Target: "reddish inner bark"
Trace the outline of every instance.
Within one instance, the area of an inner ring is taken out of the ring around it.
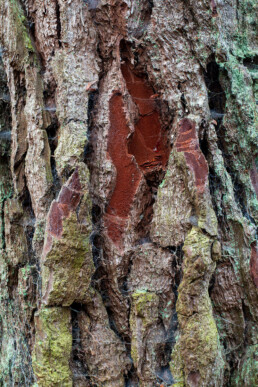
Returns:
[[[57,201],[53,201],[50,210],[48,217],[48,224],[47,228],[49,235],[48,233],[47,241],[44,247],[44,256],[50,251],[52,243],[52,237],[59,238],[62,236],[63,228],[63,219],[68,217],[71,211],[75,211],[80,201],[82,188],[80,182],[78,171],[77,169],[68,181],[68,183],[62,187]]]
[[[116,185],[110,200],[105,221],[108,230],[108,234],[115,243],[119,243],[121,239],[132,202],[141,179],[141,174],[134,161],[132,155],[128,154],[127,147],[127,137],[129,133],[129,129],[126,123],[126,118],[123,109],[123,100],[121,94],[114,94],[110,101],[110,127],[108,141],[108,152],[116,168],[117,173],[116,178]]]
[[[169,156],[169,151],[168,142],[163,133],[160,121],[160,117],[155,100],[151,98],[153,94],[153,89],[147,82],[145,78],[135,75],[126,62],[122,67],[122,72],[129,92],[139,111],[139,118],[135,126],[135,130],[132,136],[128,140],[129,130],[126,121],[122,96],[121,94],[117,94],[113,95],[110,101],[110,127],[108,141],[108,152],[116,168],[117,174],[115,187],[111,197],[105,218],[105,224],[107,228],[109,237],[117,244],[121,246],[124,230],[126,226],[127,220],[135,194],[143,176],[140,170],[144,173],[165,167]]]
[[[184,152],[185,158],[188,166],[192,169],[194,173],[197,190],[200,194],[204,191],[208,176],[208,166],[204,156],[200,150],[195,128],[195,124],[188,119],[186,118],[181,120],[179,124],[179,131],[175,146],[178,152]]]
[[[134,74],[127,63],[126,61],[121,67],[122,73],[126,82],[127,88],[139,110],[139,119],[135,126],[135,131],[128,143],[128,152],[134,155],[138,164],[143,171],[143,172],[148,171],[156,166],[161,166],[165,167],[169,156],[169,148],[167,143],[167,139],[161,127],[160,116],[155,99],[151,99],[154,93],[152,87],[147,83],[146,79]]]

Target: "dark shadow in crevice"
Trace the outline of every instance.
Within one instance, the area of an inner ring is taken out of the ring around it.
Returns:
[[[204,78],[205,82],[208,92],[208,98],[211,117],[217,121],[217,125],[216,127],[218,131],[222,123],[225,112],[226,96],[224,91],[220,83],[219,76],[220,78],[220,70],[219,66],[216,62],[214,56],[207,65],[207,70],[204,74]]]
[[[234,188],[235,201],[238,203],[243,215],[252,222],[253,220],[248,213],[246,207],[246,199],[245,188],[241,183],[237,174],[232,167],[232,157],[228,153],[228,147],[225,139],[226,137],[226,129],[223,124],[223,118],[225,114],[226,96],[224,91],[220,83],[220,76],[222,75],[227,79],[227,74],[221,70],[219,66],[215,61],[215,57],[213,56],[207,66],[207,70],[204,75],[206,86],[208,90],[208,97],[211,116],[216,122],[215,128],[216,128],[217,139],[217,144],[222,153],[225,167],[231,178]],[[216,202],[216,194],[221,190],[222,184],[220,176],[216,175],[215,170],[211,167],[209,167],[209,183],[213,205],[213,207],[218,217],[220,227],[224,227],[225,233],[228,228],[226,220],[226,215],[221,217],[221,209],[218,208],[219,203]],[[203,153],[207,156],[209,155],[208,145],[208,141],[206,137],[206,133],[204,133],[204,139],[200,142]]]
[[[46,129],[46,133],[47,131],[49,145],[51,154],[50,161],[53,180],[53,190],[55,197],[57,197],[61,188],[61,184],[57,171],[56,166],[55,155],[55,151],[57,146],[58,140],[58,131],[59,125],[57,120],[56,117],[52,117],[52,122]]]
[[[88,130],[87,135],[88,140],[85,146],[84,151],[84,160],[90,171],[94,166],[91,165],[91,159],[93,155],[93,145],[92,143],[94,139],[92,137],[92,129],[94,124],[95,112],[95,108],[98,98],[99,94],[97,90],[95,91],[89,92],[88,100],[87,121]]]
[[[2,51],[0,47],[0,160],[1,190],[0,213],[0,237],[2,244],[0,248],[5,250],[5,233],[4,212],[4,208],[6,200],[12,196],[12,189],[10,163],[11,139],[12,120],[11,113],[10,99],[10,95],[7,83],[7,79],[2,59]]]
[[[258,55],[257,56],[246,58],[243,60],[244,67],[245,65],[250,71],[255,70],[257,71],[258,67]]]
[[[229,167],[226,167],[227,170],[231,177],[232,182],[233,184],[234,196],[236,203],[238,203],[241,210],[243,216],[256,226],[256,223],[253,217],[248,213],[246,205],[247,201],[246,194],[246,190],[244,186],[240,181],[236,173],[232,171]]]
[[[199,140],[200,148],[203,154],[207,161],[209,154],[209,144],[207,136],[207,131],[205,127],[204,130],[204,131],[202,139]]]
[[[27,241],[28,253],[28,257],[30,265],[33,265],[37,263],[37,259],[33,248],[33,239],[35,230],[35,226],[36,218],[33,210],[31,198],[30,193],[26,184],[26,188],[24,194],[21,199],[22,203],[23,210],[24,212],[27,216],[28,221],[26,221],[25,229],[25,233]]]
[[[70,362],[73,378],[73,383],[76,387],[76,385],[81,385],[90,386],[90,380],[89,373],[87,367],[85,363],[85,358],[84,351],[81,344],[81,337],[79,325],[78,320],[78,314],[84,310],[84,305],[77,303],[73,303],[70,308],[71,312],[72,328],[72,347],[71,358]]]
[[[184,255],[183,248],[183,244],[176,246],[169,246],[168,248],[169,250],[174,256],[172,263],[172,268],[174,276],[174,282],[173,291],[175,296],[175,300],[177,301],[178,295],[178,288],[182,280],[183,275],[182,268],[183,259]]]
[[[133,360],[130,358],[132,362],[132,366],[130,370],[128,371],[127,375],[124,376],[125,380],[125,387],[137,387],[139,386],[139,382],[138,378],[136,374],[136,370],[133,364]]]
[[[92,217],[92,232],[90,238],[92,248],[92,252],[93,260],[95,267],[95,271],[92,277],[92,284],[93,288],[97,290],[101,293],[101,283],[103,276],[105,276],[101,263],[103,247],[102,248],[103,242],[101,234],[101,228],[102,212],[101,208],[95,201],[94,194],[93,196],[91,191],[92,207],[91,213]],[[87,128],[88,126],[87,136],[88,140],[85,146],[84,151],[84,162],[87,166],[90,172],[90,176],[92,176],[93,171],[96,166],[94,160],[94,151],[93,146],[94,140],[92,132],[94,126],[96,110],[95,109],[98,100],[99,94],[97,90],[89,92],[88,98],[87,119]]]
[[[58,44],[60,48],[62,46],[61,37],[61,25],[60,12],[60,8],[59,3],[60,2],[56,1],[56,21],[57,25],[56,23],[57,34]]]
[[[61,187],[61,182],[56,169],[55,153],[58,143],[58,139],[59,123],[58,118],[56,112],[55,95],[56,89],[56,85],[49,87],[43,92],[44,108],[43,109],[48,118],[49,124],[45,129],[48,137],[48,141],[50,149],[50,162],[53,181],[52,191],[54,197],[57,197],[60,191]]]
[[[166,332],[165,343],[165,349],[163,354],[164,358],[163,366],[160,370],[160,375],[158,372],[157,376],[160,382],[167,386],[173,385],[174,381],[169,367],[169,363],[171,359],[171,354],[176,343],[176,334],[178,330],[178,318],[176,308],[176,304],[178,297],[178,288],[182,280],[183,274],[182,270],[183,254],[183,244],[177,246],[169,246],[164,250],[168,250],[173,256],[172,265],[172,273],[173,277],[172,288],[174,295],[174,302],[171,319],[168,328]]]
[[[14,266],[9,265],[8,268],[8,280],[7,285],[9,297],[12,300],[14,300],[16,296],[16,291],[18,284],[18,277],[20,265]]]
[[[159,385],[163,386],[162,385],[167,387],[172,386],[176,383],[175,382],[173,378],[172,373],[171,373],[169,365],[168,365],[160,368],[156,373],[157,378],[159,383],[162,383]]]

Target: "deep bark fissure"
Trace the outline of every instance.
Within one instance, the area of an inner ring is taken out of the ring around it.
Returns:
[[[225,138],[225,133],[226,129],[223,123],[223,117],[225,116],[226,100],[226,95],[220,83],[220,79],[221,73],[219,65],[214,61],[210,61],[207,66],[207,71],[204,76],[207,89],[208,89],[208,98],[211,116],[216,122],[216,131],[218,138],[218,147],[221,151],[224,159],[225,167],[231,178],[234,189],[234,196],[236,203],[238,203],[242,213],[249,221],[255,224],[254,220],[247,210],[246,206],[247,200],[245,192],[245,187],[240,180],[237,171],[234,171],[232,162],[233,162],[234,155],[228,154],[228,147]],[[202,150],[208,149],[208,141],[204,132],[204,138],[201,144]],[[220,177],[218,176],[215,178],[219,181]],[[209,181],[213,184],[211,176]],[[206,150],[206,156],[209,154]]]
[[[57,38],[59,47],[62,47],[61,34],[61,27],[60,12],[60,8],[58,0],[56,0],[56,22]]]
[[[220,128],[222,124],[223,118],[225,114],[225,110],[226,98],[225,93],[220,83],[219,76],[220,78],[220,69],[214,58],[211,58],[211,61],[207,65],[207,69],[204,74],[204,78],[208,92],[208,99],[211,117],[217,121],[216,128],[218,134],[218,138],[220,142]]]
[[[91,190],[90,195],[92,203],[91,215],[92,223],[92,232],[90,238],[92,253],[93,260],[95,268],[95,271],[92,278],[92,284],[94,288],[98,290],[101,295],[101,282],[104,276],[103,269],[101,263],[103,248],[103,242],[101,236],[101,217],[102,219],[101,207],[99,206],[94,194]],[[84,148],[84,161],[88,168],[90,172],[90,182],[94,172],[95,167],[94,146],[96,146],[94,137],[92,133],[95,123],[97,111],[96,108],[98,101],[99,94],[97,90],[89,92],[88,100],[87,113],[87,134],[88,140]],[[101,67],[99,75],[98,86],[99,90],[104,74],[103,66],[103,58],[101,55],[101,51],[98,45],[98,54],[101,61]],[[84,2],[88,4],[88,0]]]
[[[0,130],[0,155],[1,159],[0,166],[0,172],[4,177],[4,181],[0,181],[0,239],[1,243],[0,250],[1,248],[4,252],[6,248],[5,233],[5,226],[4,211],[6,200],[12,196],[11,174],[10,167],[10,159],[11,137],[11,127],[12,121],[11,116],[10,95],[7,82],[6,74],[3,67],[2,52],[0,54]]]
[[[33,246],[33,238],[35,230],[35,224],[36,218],[33,210],[31,198],[30,193],[28,189],[26,189],[22,202],[24,213],[26,213],[29,219],[30,220],[26,222],[25,229],[25,233],[27,241],[28,251],[28,257],[29,261],[32,265],[36,263],[36,258]]]
[[[89,372],[85,363],[85,358],[83,348],[81,342],[81,336],[80,329],[78,321],[78,314],[84,310],[83,304],[73,303],[70,308],[71,312],[72,328],[72,348],[71,359],[73,378],[73,382],[75,385],[80,383],[84,383],[85,387],[87,386],[91,386]]]
[[[243,59],[243,63],[248,69],[252,70],[256,70],[258,65],[258,55],[253,56],[248,58]]]
[[[50,158],[51,169],[53,180],[53,190],[55,194],[56,198],[61,188],[61,184],[56,167],[55,153],[56,147],[57,149],[59,124],[55,115],[54,117],[50,117],[52,122],[46,129],[46,133],[47,131],[49,145],[51,153]]]

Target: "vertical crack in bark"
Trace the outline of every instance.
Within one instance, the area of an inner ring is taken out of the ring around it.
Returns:
[[[61,184],[60,179],[57,172],[55,156],[55,151],[57,147],[58,143],[58,138],[59,126],[58,118],[56,112],[55,98],[56,88],[56,84],[54,87],[49,85],[48,89],[44,91],[44,105],[43,109],[48,118],[49,124],[46,128],[51,155],[50,161],[53,180],[53,188],[54,193],[56,197],[61,188]]]
[[[61,34],[61,27],[60,12],[60,8],[58,0],[56,0],[56,22],[57,38],[59,47],[62,47]]]
[[[216,60],[211,60],[207,65],[207,71],[204,75],[206,86],[208,90],[208,98],[211,116],[211,117],[217,121],[216,129],[218,134],[219,139],[223,138],[223,131],[222,124],[223,118],[225,114],[225,108],[226,98],[224,90],[223,90],[219,80],[219,72],[220,74],[219,65],[214,61]]]
[[[73,382],[75,386],[79,385],[83,385],[85,387],[93,385],[90,382],[89,372],[85,363],[85,357],[84,350],[82,346],[82,342],[79,322],[78,320],[78,316],[84,309],[82,304],[73,303],[70,308],[71,309],[72,331],[72,352],[71,357],[73,372]]]
[[[207,70],[204,74],[204,78],[208,93],[208,100],[211,117],[213,118],[218,139],[218,147],[222,152],[225,163],[226,161],[226,157],[223,144],[224,133],[225,129],[223,125],[223,120],[225,113],[226,96],[219,80],[219,67],[213,56],[207,66]],[[221,203],[221,207],[219,212],[219,204],[216,199],[215,194],[222,186],[221,176],[216,173],[213,165],[209,165],[209,185],[213,207],[220,225],[220,229],[227,233],[228,227],[226,217],[227,216],[220,213],[224,211],[223,203]],[[203,137],[200,142],[200,147],[207,160],[209,160],[209,141],[207,131],[205,128]]]
[[[222,122],[225,115],[226,96],[220,82],[220,74],[221,72],[218,64],[213,60],[207,64],[207,71],[204,76],[205,81],[208,91],[208,98],[211,117],[214,119],[215,126],[218,139],[218,147],[221,151],[224,159],[225,167],[231,178],[234,189],[234,197],[240,208],[243,216],[247,218],[251,222],[255,225],[255,221],[248,211],[247,206],[246,188],[241,181],[239,174],[234,168],[233,154],[229,154],[228,147],[225,137],[226,129]],[[215,177],[213,173],[209,173],[209,178],[211,187],[218,184],[220,177],[218,176]],[[208,156],[208,146],[207,133],[205,133],[204,138],[201,142],[202,149]],[[218,205],[214,203],[214,208]],[[212,181],[216,178],[216,182]],[[214,197],[212,196],[213,202],[214,202]]]

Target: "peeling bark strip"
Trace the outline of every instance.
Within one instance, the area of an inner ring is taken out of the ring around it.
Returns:
[[[85,299],[87,290],[88,290],[93,272],[93,264],[90,252],[89,233],[91,228],[89,217],[90,212],[88,194],[79,177],[79,169],[77,168],[67,182],[62,188],[60,192],[57,200],[53,201],[48,214],[44,246],[41,259],[42,263],[42,281],[43,293],[42,302],[48,305],[60,305],[69,306],[74,302],[78,302]],[[83,170],[81,166],[80,171],[83,177]],[[84,219],[81,219],[81,212],[83,213]],[[61,291],[65,288],[65,292]]]
[[[207,162],[204,156],[199,147],[199,140],[198,142],[195,126],[195,124],[188,119],[183,119],[179,124],[179,131],[175,146],[178,152],[184,152],[187,163],[194,173],[196,186],[199,193],[203,193],[207,184],[208,172],[208,167]]]
[[[48,217],[47,231],[49,235],[48,242],[45,246],[44,250],[43,255],[47,254],[51,247],[51,236],[59,239],[62,235],[63,228],[62,225],[63,219],[67,218],[71,211],[75,211],[80,201],[81,196],[82,196],[80,180],[79,181],[78,169],[77,168],[69,180],[66,185],[63,186],[58,197],[58,200],[52,203]]]

